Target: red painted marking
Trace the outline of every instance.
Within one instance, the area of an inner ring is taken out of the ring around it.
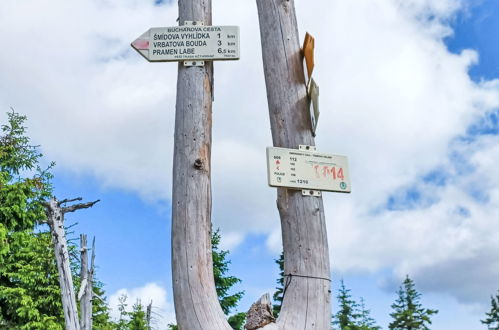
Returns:
[[[277,159],[276,164],[280,164],[280,161],[278,160]]]
[[[138,39],[134,41],[132,43],[133,47],[140,50],[145,50],[149,49],[149,41],[147,40],[142,39]]]

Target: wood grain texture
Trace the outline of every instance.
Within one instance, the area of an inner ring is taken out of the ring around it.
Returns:
[[[327,236],[322,198],[301,196],[301,191],[278,188],[277,194],[277,205],[281,219],[284,255],[284,273],[291,275],[285,277],[286,289],[280,315],[276,324],[278,329],[330,329],[331,312],[330,307],[330,269]],[[274,147],[296,148],[300,145],[315,145],[311,131],[311,127],[303,66],[303,59],[301,51],[293,0],[257,0],[266,87],[273,143]],[[276,327],[273,325],[262,328],[267,329]]]
[[[80,330],[92,330],[92,310],[93,288],[93,275],[94,269],[95,247],[95,239],[92,249],[92,261],[89,268],[88,258],[87,235],[83,234],[80,237],[80,251],[81,267],[80,274],[81,284],[80,291],[78,295],[78,299],[80,302]]]
[[[226,320],[218,301],[214,283],[211,246],[211,183],[212,95],[213,67],[210,61],[203,67],[185,67],[179,62],[178,71],[174,146],[172,220],[172,263],[174,300],[177,323],[180,330],[218,330],[231,329]],[[181,25],[185,21],[202,21],[206,25],[211,25],[211,0],[179,0],[179,20]]]
[[[66,330],[79,330],[78,314],[73,283],[70,267],[70,262],[64,226],[64,213],[59,203],[55,197],[47,204],[47,219],[51,232],[55,255],[59,276],[59,280],[61,291],[61,295],[65,321]]]

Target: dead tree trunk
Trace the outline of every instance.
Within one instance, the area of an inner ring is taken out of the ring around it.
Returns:
[[[179,329],[189,330],[206,329],[220,330],[231,329],[226,320],[218,301],[214,283],[210,237],[211,225],[211,163],[212,97],[213,65],[208,60],[204,67],[186,67],[179,62],[177,86],[173,175],[172,250],[173,288],[176,315]],[[179,21],[182,25],[185,21],[201,21],[206,25],[211,25],[211,0],[179,0]]]
[[[152,307],[152,299],[150,303],[150,304],[147,305],[146,312],[146,325],[148,330],[150,330],[152,329],[151,326]]]
[[[280,329],[330,329],[330,268],[327,237],[322,198],[303,196],[299,190],[277,189],[277,205],[281,219],[284,255],[285,292],[281,310],[277,325]],[[315,145],[311,130],[311,122],[309,114],[302,57],[293,0],[257,0],[266,87],[273,142],[275,147],[297,148],[301,145]]]
[[[59,201],[55,197],[48,202],[44,204],[46,208],[47,218],[47,222],[51,231],[52,239],[59,276],[59,281],[61,289],[61,295],[65,321],[66,326],[66,330],[80,330],[76,301],[71,271],[69,255],[66,237],[65,238],[64,217],[65,213],[73,212],[79,209],[89,208],[99,201],[85,203],[62,207],[63,204],[81,199],[81,198]]]
[[[80,237],[80,245],[81,249],[80,253],[81,261],[81,270],[80,274],[81,282],[80,289],[78,295],[78,299],[80,302],[80,330],[92,330],[92,311],[93,289],[94,259],[95,261],[95,238],[93,239],[92,248],[92,253],[90,267],[88,265],[88,259],[87,236],[83,234]]]

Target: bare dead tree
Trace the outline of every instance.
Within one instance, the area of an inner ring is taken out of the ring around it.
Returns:
[[[277,205],[280,215],[283,241],[284,259],[285,293],[277,324],[278,329],[330,329],[330,268],[327,236],[322,197],[314,197],[302,196],[301,191],[279,188],[277,192]],[[277,147],[292,148],[298,149],[299,145],[316,145],[312,135],[308,101],[305,83],[304,71],[294,4],[294,0],[256,0],[259,18],[263,60],[273,144]]]
[[[87,235],[81,233],[80,238],[80,254],[81,264],[80,275],[81,283],[79,292],[77,297],[80,302],[80,330],[92,330],[92,303],[94,294],[93,289],[94,262],[95,258],[95,236],[92,245],[92,251],[90,267],[88,267],[88,258]]]
[[[214,281],[212,262],[210,233],[211,229],[211,150],[212,128],[212,100],[213,64],[208,61],[201,67],[187,67],[179,63],[178,71],[175,128],[173,172],[172,251],[173,287],[176,316],[179,329],[193,330],[202,329],[231,330],[218,301]],[[212,24],[211,0],[179,0],[179,20],[181,25],[186,21],[200,21],[207,25]]]
[[[151,329],[151,325],[152,307],[152,299],[148,305],[147,304],[146,313],[146,321],[147,329],[149,330]]]
[[[211,222],[211,151],[213,66],[208,60],[205,67],[185,67],[180,63],[178,68],[173,176],[172,247],[173,288],[176,315],[179,328],[187,330],[209,329],[218,330],[231,329],[227,322],[218,302],[214,285],[210,238]],[[300,191],[278,189],[277,205],[281,219],[285,262],[286,290],[279,319],[274,323],[272,317],[251,317],[264,320],[262,324],[256,324],[254,328],[273,329],[330,329],[330,291],[328,245],[322,199],[302,196]],[[296,148],[300,145],[314,145],[308,111],[308,103],[293,0],[257,0],[260,23],[265,75],[273,142],[274,146]],[[202,21],[206,25],[211,25],[211,0],[179,0],[179,21]],[[267,311],[270,300],[262,298],[256,310]]]
[[[75,204],[66,206],[67,203],[83,200],[79,198],[69,200],[67,199],[59,201],[54,197],[49,202],[43,203],[46,209],[47,221],[46,221],[50,228],[55,255],[59,276],[59,281],[61,289],[61,295],[65,321],[66,326],[66,330],[80,330],[80,325],[78,319],[78,313],[70,265],[69,253],[64,225],[64,215],[69,212],[73,212],[77,210],[91,207],[100,200],[92,202]]]

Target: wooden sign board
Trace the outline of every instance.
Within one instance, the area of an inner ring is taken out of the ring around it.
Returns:
[[[199,24],[168,27],[151,28],[134,41],[132,42],[131,46],[150,62],[187,61],[216,60],[237,60],[240,58],[239,41],[239,26],[206,26]]]
[[[305,60],[307,71],[308,77],[308,81],[310,81],[314,67],[314,57],[315,39],[307,32],[305,36],[303,47],[303,53]]]
[[[350,193],[351,190],[347,157],[303,150],[271,147],[267,147],[267,160],[268,182],[269,186],[276,187],[283,187],[295,189],[300,189],[317,190]]]

